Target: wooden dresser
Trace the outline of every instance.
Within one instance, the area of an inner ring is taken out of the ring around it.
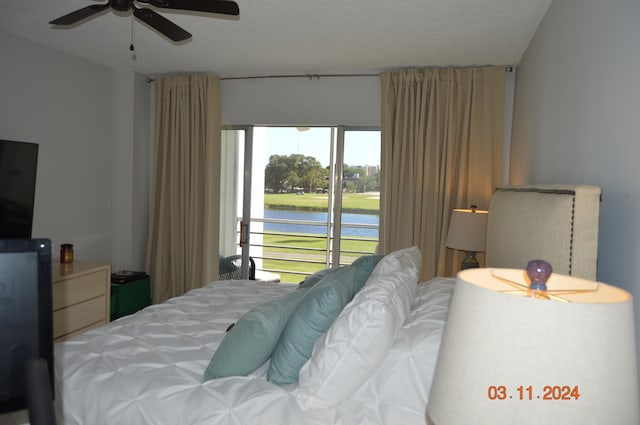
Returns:
[[[53,268],[53,315],[54,341],[59,341],[65,339],[94,327],[107,323],[110,315],[110,265],[95,262],[75,261],[69,265],[54,263]]]

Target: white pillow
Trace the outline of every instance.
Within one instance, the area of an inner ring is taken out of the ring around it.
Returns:
[[[339,406],[346,404],[362,407],[360,414],[364,418],[373,417],[382,418],[379,422],[392,425],[399,424],[425,424],[425,415],[428,398],[439,351],[440,343],[450,301],[455,285],[455,278],[437,278],[426,283],[419,284],[412,307],[391,348],[381,363],[363,385]],[[380,400],[372,404],[371,400]]]
[[[416,246],[389,254],[380,261],[362,289],[337,317],[327,332],[316,341],[311,358],[305,364],[300,371],[296,396],[298,403],[303,409],[324,408],[333,406],[350,396],[372,375],[385,358],[408,314],[416,292],[422,256]]]
[[[394,271],[409,268],[416,268],[419,272],[421,269],[421,261],[422,259],[420,250],[415,246],[399,250],[389,253],[382,258],[376,266],[370,275],[370,278],[390,273]]]

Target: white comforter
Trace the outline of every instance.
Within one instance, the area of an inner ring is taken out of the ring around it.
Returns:
[[[203,373],[228,326],[253,306],[292,290],[296,286],[250,281],[226,281],[216,282],[160,305],[155,305],[59,344],[55,348],[58,425],[96,425],[103,424],[126,425],[148,424],[167,425],[208,424],[424,424],[427,398],[453,284],[453,279],[438,279],[419,286],[411,313],[381,367],[353,396],[334,408],[305,411],[298,406],[294,397],[296,386],[280,387],[266,381],[266,364],[251,376],[226,378],[202,382]]]

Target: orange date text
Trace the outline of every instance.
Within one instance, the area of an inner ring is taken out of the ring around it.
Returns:
[[[492,385],[487,388],[487,396],[489,400],[552,400],[556,401],[565,400],[578,400],[580,397],[579,385],[572,386],[562,385],[548,385],[539,390],[530,385],[528,386],[521,385],[515,388],[511,388],[501,385]]]

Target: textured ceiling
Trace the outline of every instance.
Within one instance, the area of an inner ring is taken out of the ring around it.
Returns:
[[[519,61],[552,0],[236,0],[240,8],[240,18],[230,18],[219,15],[192,14],[161,9],[155,10],[193,34],[193,39],[176,45],[137,20],[133,26],[135,57],[130,50],[132,23],[130,15],[108,11],[69,29],[52,28],[48,21],[87,5],[105,3],[88,0],[0,0],[0,30],[26,38],[112,68],[134,70],[144,74],[161,74],[179,72],[214,72],[223,77],[284,74],[362,73],[400,67],[423,66],[512,65]]]

